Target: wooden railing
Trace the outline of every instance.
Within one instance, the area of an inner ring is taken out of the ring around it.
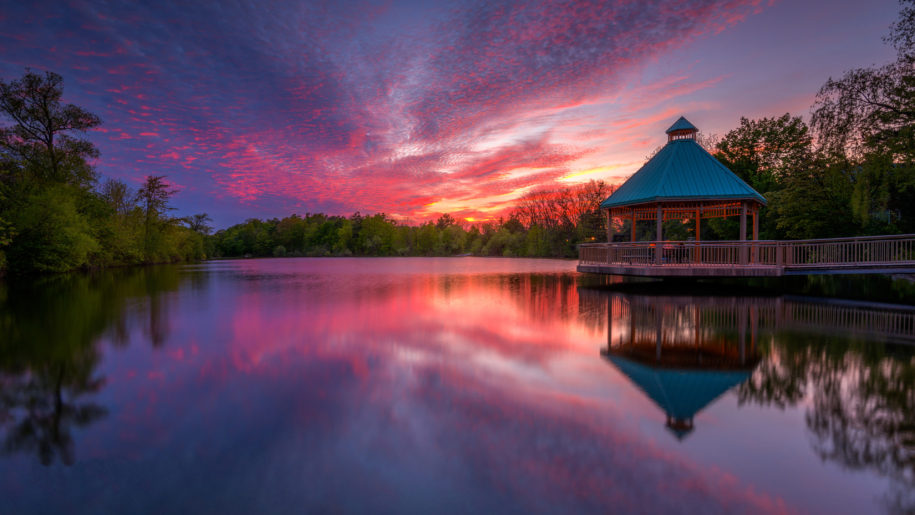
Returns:
[[[772,267],[794,270],[814,270],[818,268],[861,268],[883,266],[915,265],[915,234],[901,235],[808,240],[768,241],[650,242],[601,243],[579,245],[580,264],[662,266],[669,267],[725,265],[741,266]]]

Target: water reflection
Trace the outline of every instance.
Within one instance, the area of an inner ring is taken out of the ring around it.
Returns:
[[[895,345],[891,342],[907,338],[908,334],[886,334],[882,338],[866,339],[859,334],[844,340],[822,334],[835,331],[834,325],[831,330],[820,333],[810,330],[784,335],[769,350],[767,358],[752,379],[740,387],[738,394],[741,404],[773,405],[781,408],[805,405],[805,423],[813,438],[810,445],[821,459],[836,463],[850,470],[875,472],[890,479],[890,488],[883,500],[890,512],[915,513],[915,349],[910,345]],[[858,315],[864,317],[877,314],[859,310]],[[912,316],[905,313],[895,313],[897,317]]]
[[[755,405],[780,409],[803,408],[813,450],[819,458],[836,463],[849,470],[869,470],[891,479],[882,503],[889,512],[915,512],[915,310],[899,306],[878,306],[858,303],[775,296],[745,297],[637,294],[584,288],[580,292],[584,312],[607,311],[607,345],[600,353],[667,415],[667,427],[680,439],[694,429],[694,416],[728,391],[735,390],[740,407]]]
[[[116,271],[95,276],[75,275],[47,278],[38,284],[0,283],[0,428],[4,429],[1,449],[6,453],[35,453],[42,464],[49,465],[57,459],[67,465],[75,461],[73,429],[88,426],[106,416],[109,410],[92,399],[105,386],[105,379],[96,372],[103,353],[96,341],[107,332],[115,345],[126,345],[130,337],[128,310],[132,309],[145,314],[144,335],[156,346],[167,337],[167,319],[161,316],[164,300],[163,292],[178,289],[179,275],[175,268],[162,267]],[[137,305],[135,300],[145,300],[145,304]]]
[[[282,512],[314,511],[561,512],[656,511],[748,512],[873,510],[873,494],[885,495],[885,508],[912,509],[907,493],[912,487],[913,346],[892,343],[912,341],[913,312],[731,291],[702,295],[655,286],[585,287],[572,262],[472,259],[287,260],[213,262],[201,266],[108,272],[94,277],[67,277],[32,287],[0,286],[0,436],[7,454],[0,457],[0,498],[11,499],[10,512],[120,512],[167,511]],[[798,488],[771,480],[797,471]],[[792,449],[787,460],[764,463],[782,447]],[[775,434],[781,440],[768,448],[756,445]],[[843,469],[857,471],[855,482],[844,482]],[[54,482],[54,497],[39,486]]]
[[[730,389],[747,381],[760,359],[757,349],[758,305],[743,299],[719,297],[616,295],[607,299],[608,313],[608,342],[601,354],[651,399],[666,415],[666,425],[679,440],[694,430],[694,416]],[[583,300],[598,293],[586,290],[582,292]]]

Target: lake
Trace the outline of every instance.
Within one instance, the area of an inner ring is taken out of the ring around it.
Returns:
[[[915,511],[915,309],[815,298],[738,286],[621,282],[576,275],[574,261],[479,258],[294,258],[207,262],[203,264],[118,270],[0,286],[0,513],[295,513],[766,512],[863,513]]]

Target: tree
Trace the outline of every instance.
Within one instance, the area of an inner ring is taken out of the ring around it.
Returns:
[[[208,224],[213,221],[207,213],[201,213],[190,216],[184,219],[185,222],[190,229],[200,234],[207,235],[212,231],[212,227]]]
[[[40,74],[29,71],[19,80],[8,82],[0,81],[0,111],[15,122],[13,126],[0,129],[0,147],[12,157],[23,163],[32,176],[44,181],[67,183],[88,188],[95,180],[95,172],[88,163],[89,159],[98,158],[98,151],[90,142],[73,136],[72,132],[81,132],[97,127],[101,123],[98,117],[73,104],[62,105],[63,81],[61,76],[52,72]]]
[[[890,34],[884,39],[897,49],[897,58],[895,62],[879,67],[852,69],[839,79],[829,79],[818,93],[811,122],[823,147],[834,155],[860,157],[874,150],[892,154],[894,161],[912,164],[915,159],[915,0],[901,0],[902,9],[899,20],[893,24]]]
[[[915,158],[915,69],[908,58],[877,68],[869,68],[850,70],[839,80],[830,78],[818,93],[812,117],[812,123],[818,134],[820,144],[834,156],[860,157],[874,150],[891,153],[896,159],[911,163]]]
[[[147,220],[152,220],[163,216],[168,209],[168,201],[175,192],[165,181],[165,176],[147,176],[143,185],[137,192],[136,198],[143,208],[144,214]]]
[[[100,195],[111,208],[119,215],[127,215],[136,205],[136,196],[131,192],[129,187],[124,182],[114,179],[108,179],[103,184],[100,191]]]
[[[151,176],[146,177],[144,184],[137,192],[136,198],[144,212],[144,239],[146,252],[148,258],[152,253],[154,230],[169,209],[168,200],[176,192],[165,181],[165,176]]]
[[[884,40],[892,44],[897,51],[896,61],[883,66],[849,70],[841,79],[829,79],[819,91],[811,120],[819,144],[830,162],[834,177],[844,177],[849,184],[841,184],[837,181],[839,196],[847,197],[854,231],[860,234],[873,234],[915,230],[915,0],[901,0],[902,10],[890,33]]]
[[[778,181],[809,162],[812,154],[812,136],[808,127],[800,117],[786,113],[780,117],[764,118],[753,120],[741,117],[739,127],[728,132],[718,143],[715,148],[715,157],[755,189],[765,193],[778,188]]]
[[[883,39],[892,45],[896,48],[900,58],[912,57],[915,52],[915,0],[900,0],[900,5],[903,6],[899,14],[899,19],[892,24],[890,34]]]
[[[10,266],[19,271],[52,272],[63,272],[88,265],[91,254],[98,250],[98,243],[91,233],[91,229],[87,221],[78,211],[74,197],[67,186],[60,186],[46,189],[32,196],[16,217],[16,225],[19,231],[8,251]]]
[[[840,163],[831,163],[823,158],[819,158],[803,169],[796,170],[784,180],[784,187],[771,196],[771,207],[778,232],[789,238],[823,238],[855,235],[856,231],[851,208],[852,193],[854,186],[851,173],[847,167]]]
[[[441,215],[436,222],[436,229],[443,230],[451,226],[456,224],[457,222],[454,217],[447,213]]]
[[[22,79],[0,82],[0,115],[13,123],[0,128],[0,273],[10,270],[16,272],[64,272],[77,268],[202,258],[205,254],[205,236],[180,226],[165,216],[168,198],[174,193],[160,177],[150,176],[135,196],[126,184],[118,180],[108,180],[95,192],[97,179],[91,161],[100,155],[93,144],[77,135],[100,125],[100,118],[80,107],[62,102],[63,82],[61,76],[50,72],[37,73],[27,70]]]

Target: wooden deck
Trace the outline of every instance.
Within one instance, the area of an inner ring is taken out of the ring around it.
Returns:
[[[581,244],[579,248],[578,272],[601,274],[651,277],[775,277],[791,275],[915,273],[915,234],[902,235],[808,240],[768,241],[648,242]]]

